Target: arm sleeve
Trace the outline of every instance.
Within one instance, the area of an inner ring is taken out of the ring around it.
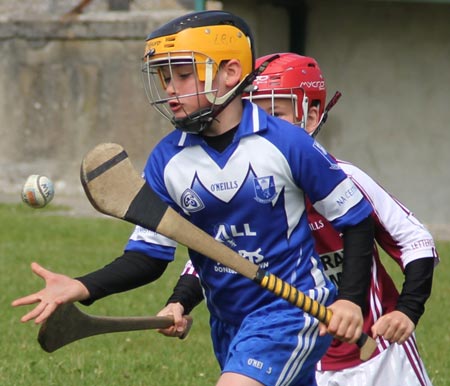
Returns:
[[[423,258],[409,263],[405,268],[405,281],[403,285],[401,293],[397,302],[396,310],[400,311],[407,315],[413,322],[416,326],[425,309],[425,303],[431,293],[433,273],[434,271],[434,258]]]
[[[195,306],[197,306],[203,299],[203,293],[199,278],[195,275],[190,274],[186,274],[180,276],[171,296],[169,298],[166,304],[179,302],[184,308],[184,314],[189,314]]]
[[[126,291],[152,282],[159,278],[166,269],[168,262],[160,259],[152,258],[144,254],[127,251],[122,255],[109,264],[98,270],[83,276],[75,278],[86,286],[90,294],[89,298],[80,303],[88,306],[97,300],[112,294]]]
[[[366,308],[367,293],[370,286],[372,258],[374,243],[374,223],[371,215],[353,227],[347,227],[343,230],[344,238],[344,246],[343,269],[338,295],[338,299],[349,300],[359,305],[364,312]]]

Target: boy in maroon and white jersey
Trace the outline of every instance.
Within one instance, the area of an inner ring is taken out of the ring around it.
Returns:
[[[370,360],[364,363],[360,362],[358,349],[356,345],[334,340],[327,352],[317,366],[316,377],[319,386],[345,385],[374,386],[432,385],[418,351],[414,333],[415,328],[424,311],[424,305],[430,294],[434,267],[439,261],[432,236],[413,214],[365,173],[350,163],[337,160],[338,164],[359,188],[372,205],[375,224],[375,239],[378,244],[401,268],[405,277],[401,293],[397,291],[395,284],[382,265],[376,243],[374,243],[371,285],[365,312],[364,331],[377,339],[378,347]],[[262,74],[253,82],[254,88],[247,97],[271,114],[299,125],[312,135],[317,132],[326,119],[328,111],[325,107],[326,90],[324,78],[316,61],[311,58],[289,53],[282,53],[277,56],[270,55],[257,59],[257,66],[274,57]],[[344,242],[341,236],[321,214],[309,203],[308,210],[309,225],[316,242],[316,249],[320,256],[328,277],[338,286],[343,265]],[[192,265],[188,262],[166,306],[159,314],[172,314],[176,321],[175,327],[160,331],[169,336],[177,336],[184,331],[185,322],[181,315],[188,314],[203,298],[202,291]]]

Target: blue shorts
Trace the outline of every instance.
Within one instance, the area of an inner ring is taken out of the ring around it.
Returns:
[[[311,386],[316,385],[315,376],[315,365],[326,351],[332,340],[332,336],[319,337],[318,332],[318,321],[283,299],[277,299],[272,303],[246,316],[240,326],[230,325],[211,317],[211,332],[214,350],[222,371],[242,374],[254,379],[267,386]]]

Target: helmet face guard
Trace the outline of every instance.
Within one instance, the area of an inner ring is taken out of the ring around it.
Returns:
[[[143,63],[143,73],[144,87],[150,104],[154,107],[178,129],[196,134],[207,128],[228,103],[237,96],[236,90],[243,88],[242,85],[248,82],[253,69],[253,41],[248,27],[243,20],[229,13],[220,11],[204,11],[190,14],[177,19],[165,25],[148,36]],[[240,82],[234,88],[223,95],[219,95],[217,86],[214,81],[222,63],[235,58],[241,63],[242,71]],[[188,93],[182,95],[176,81],[176,66],[190,66],[189,72],[195,76],[197,80],[196,86]],[[197,108],[192,111],[184,111],[183,102],[188,96],[192,104],[192,97],[197,97]],[[177,113],[176,118],[171,108],[176,102],[183,108],[184,114]],[[171,91],[168,95],[169,82]]]
[[[276,100],[283,99],[290,100],[292,108],[293,122],[291,122],[305,129],[306,126],[307,114],[302,113],[308,110],[309,99],[303,89],[299,87],[297,88],[264,89],[259,90],[257,85],[253,90],[243,97],[252,101],[260,99],[270,99],[271,103],[271,115],[275,115],[276,109],[275,110]],[[254,84],[257,83],[257,78]]]
[[[207,91],[205,82],[195,81],[195,88],[192,93],[185,94],[181,94],[180,89],[180,77],[176,75],[177,67],[183,66],[184,71],[194,75],[196,79],[199,79],[198,72],[198,68],[204,68],[204,74],[209,73],[208,78],[212,78],[212,73],[217,73],[217,66],[209,59],[200,54],[192,52],[188,53],[177,53],[169,54],[165,60],[159,61],[144,61],[142,72],[144,87],[147,97],[150,103],[158,112],[172,123],[176,127],[182,128],[184,131],[196,133],[201,131],[210,124],[217,98],[217,89],[212,87],[212,79],[209,85]],[[196,99],[197,107],[192,111],[186,111],[184,102],[188,97],[193,105]],[[182,113],[182,117],[176,118],[171,108],[174,104],[181,107]],[[169,81],[172,92],[170,95],[166,91],[169,86]],[[209,103],[205,106],[205,98]]]

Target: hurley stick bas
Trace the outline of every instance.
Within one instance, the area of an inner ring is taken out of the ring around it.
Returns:
[[[243,258],[237,253],[185,219],[160,199],[136,170],[122,146],[112,143],[104,143],[98,145],[86,154],[82,162],[80,176],[83,187],[90,202],[100,212],[132,223],[157,232],[207,257],[228,267],[308,313],[328,326],[332,316],[331,310],[279,278],[247,260]],[[360,358],[364,361],[370,358],[376,347],[376,342],[363,332],[357,343],[360,348]]]
[[[173,318],[160,316],[122,317],[95,316],[84,313],[71,303],[60,305],[55,312],[41,325],[38,335],[38,342],[43,350],[50,353],[66,345],[78,340],[96,335],[117,332],[167,328],[173,325]],[[179,339],[184,339],[188,334],[192,324],[192,317],[186,316],[188,322],[186,331]]]

